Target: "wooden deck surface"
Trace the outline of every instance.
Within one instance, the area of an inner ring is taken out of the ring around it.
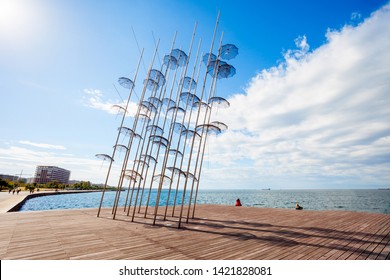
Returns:
[[[22,212],[0,214],[0,259],[94,259],[183,259],[254,259],[301,260],[312,259],[316,260],[327,259],[370,259],[383,260],[390,259],[390,215],[384,214],[351,212],[345,211],[298,211],[286,209],[272,209],[207,205],[197,205],[196,218],[191,220],[189,224],[183,223],[182,229],[177,229],[177,217],[169,217],[168,221],[157,220],[157,224],[153,227],[151,217],[144,218],[138,217],[133,222],[119,210],[116,219],[112,220],[111,209],[103,209],[99,218],[96,217],[97,209]]]

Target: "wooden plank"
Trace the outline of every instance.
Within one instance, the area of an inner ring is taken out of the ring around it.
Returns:
[[[359,227],[360,226],[356,224],[356,220],[353,221],[353,227],[350,227],[348,236],[346,236],[345,241],[347,241],[342,244],[336,245],[334,249],[325,255],[320,258],[321,259],[338,259],[343,252],[349,252],[355,248],[350,246],[351,242],[355,242],[355,244],[360,244],[365,241],[364,240],[365,237],[369,236],[369,234],[364,234],[369,232],[373,226],[370,222],[371,220],[368,216],[365,220],[361,219],[359,224],[365,223],[363,227],[361,224],[359,231],[354,233],[353,229],[355,229]],[[369,240],[368,237],[367,240]],[[363,231],[363,236],[362,234]]]
[[[210,205],[198,205],[196,217],[188,223],[182,222],[182,229],[177,229],[178,216],[170,217],[164,222],[160,214],[155,227],[149,214],[145,220],[142,213],[137,215],[134,223],[123,211],[118,211],[116,220],[112,220],[111,209],[103,209],[99,218],[96,217],[97,209],[91,209],[21,212],[0,214],[0,259],[7,259],[340,259],[351,258],[388,259],[389,252],[390,214],[362,213],[343,211],[297,211],[289,209],[272,209]]]

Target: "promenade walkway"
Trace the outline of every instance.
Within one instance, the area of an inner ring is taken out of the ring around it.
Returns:
[[[29,191],[22,191],[18,194],[15,192],[14,194],[2,191],[1,193],[0,191],[0,213],[5,213],[7,212],[16,205],[22,201],[29,195]]]
[[[187,224],[183,223],[183,229],[177,229],[177,217],[171,217],[166,221],[158,220],[157,225],[153,227],[151,217],[136,217],[135,222],[130,222],[130,218],[118,211],[117,219],[113,221],[110,209],[103,209],[100,218],[96,217],[97,209],[62,210],[48,211],[16,212],[0,214],[0,259],[140,259],[144,260],[151,259],[267,259],[288,260],[309,259],[314,260],[329,259],[333,260],[362,259],[385,260],[390,258],[390,215],[384,214],[351,212],[347,211],[298,211],[287,209],[277,209],[208,205],[198,205],[196,217]]]

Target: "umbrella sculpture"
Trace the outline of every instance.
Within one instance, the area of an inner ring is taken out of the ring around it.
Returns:
[[[210,50],[201,56],[201,39],[194,59],[191,55],[197,26],[195,25],[188,53],[174,46],[176,39],[175,33],[171,49],[163,58],[160,69],[153,69],[160,40],[157,44],[146,75],[141,83],[137,83],[138,70],[143,55],[142,51],[134,78],[120,77],[117,82],[129,92],[126,105],[115,106],[119,110],[129,113],[122,116],[112,154],[97,154],[96,157],[109,162],[109,166],[97,216],[100,216],[108,180],[113,168],[120,168],[117,188],[111,213],[115,220],[118,210],[124,205],[123,210],[124,214],[131,217],[131,222],[136,218],[151,217],[154,225],[159,217],[168,218],[168,207],[172,209],[171,217],[175,217],[179,228],[183,219],[187,220],[194,216],[207,138],[217,136],[229,128],[225,123],[217,120],[211,121],[213,108],[227,108],[231,105],[225,98],[215,96],[217,80],[234,76],[237,70],[225,61],[235,58],[239,49],[233,44],[222,44],[223,34],[215,55],[213,51],[219,20],[218,15]],[[130,101],[138,103],[137,112],[128,112]],[[138,85],[142,90],[141,96],[133,95]],[[116,151],[126,154],[122,157],[115,158]],[[118,161],[123,160],[117,166],[113,164],[114,158]],[[163,206],[163,215],[158,210]],[[123,203],[123,192],[126,196]],[[186,205],[187,213],[183,210]]]

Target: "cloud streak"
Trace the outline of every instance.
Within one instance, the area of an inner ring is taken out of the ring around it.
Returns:
[[[109,100],[103,100],[103,96],[104,96],[102,91],[97,89],[84,89],[85,94],[83,98],[84,105],[88,107],[104,111],[111,114],[116,114],[123,113],[123,110],[119,107],[126,108],[126,102],[121,100],[121,102]],[[134,102],[130,102],[127,111],[127,116],[133,116],[137,110],[137,106]]]
[[[310,51],[306,36],[299,37],[296,41],[297,50],[288,50],[284,55],[284,61],[277,66],[264,70],[252,79],[244,94],[237,94],[230,98],[231,107],[225,111],[219,111],[217,118],[229,124],[230,131],[210,142],[210,150],[216,167],[215,172],[209,172],[209,176],[216,176],[219,167],[229,168],[238,164],[240,169],[248,168],[259,181],[273,179],[276,185],[281,176],[291,176],[307,186],[318,186],[323,183],[322,178],[326,177],[330,185],[338,182],[347,187],[362,185],[369,186],[387,184],[390,179],[390,123],[390,79],[390,6],[387,5],[357,26],[346,26],[340,30],[328,30],[326,34],[327,42],[317,49]],[[240,177],[237,173],[236,184],[240,183]],[[291,186],[300,187],[291,182]]]
[[[35,143],[30,141],[22,140],[18,142],[20,143],[20,144],[32,146],[40,148],[49,149],[62,150],[66,150],[66,148],[65,147],[61,145],[57,145],[42,143]]]

